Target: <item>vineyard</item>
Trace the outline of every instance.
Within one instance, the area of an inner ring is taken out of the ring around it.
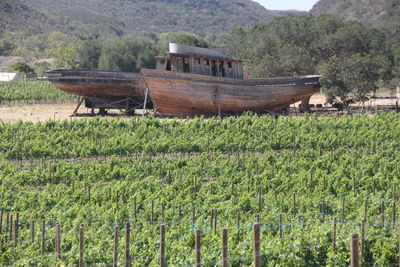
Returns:
[[[30,101],[32,101],[28,103],[48,103],[45,101],[51,102],[51,100],[58,100],[71,101],[77,98],[76,96],[63,92],[47,81],[39,81],[19,80],[21,81],[7,82],[0,83],[0,104],[11,104],[20,102],[26,104]]]
[[[26,266],[55,265],[58,257],[60,263],[69,266],[78,265],[81,252],[85,265],[111,265],[114,257],[121,265],[126,259],[124,237],[129,232],[129,263],[133,266],[157,266],[160,258],[160,224],[165,223],[165,263],[171,266],[192,266],[196,262],[195,231],[201,230],[201,263],[205,266],[221,265],[221,229],[227,229],[228,239],[227,253],[230,266],[248,266],[253,264],[253,225],[259,223],[261,239],[260,245],[262,266],[348,266],[350,262],[349,235],[354,232],[360,234],[360,259],[362,266],[397,266],[399,245],[398,200],[399,196],[398,184],[400,151],[400,116],[394,113],[330,117],[307,116],[303,118],[244,115],[240,117],[181,120],[163,120],[145,117],[126,120],[88,120],[32,123],[0,124],[0,202],[2,210],[0,224],[0,265]],[[80,224],[84,225],[84,249],[80,249]],[[119,237],[118,252],[114,247],[115,237]]]

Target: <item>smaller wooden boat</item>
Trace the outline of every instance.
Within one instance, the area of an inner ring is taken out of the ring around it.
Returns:
[[[86,107],[93,108],[98,108],[102,110],[115,108],[120,109],[131,110],[139,106],[143,106],[146,96],[146,92],[147,88],[142,76],[140,73],[117,72],[107,71],[97,71],[67,70],[61,69],[59,70],[52,70],[47,72],[47,80],[53,83],[56,87],[65,92],[82,96],[86,101]],[[151,108],[151,102],[146,105]]]
[[[170,44],[170,51],[166,57],[157,57],[157,70],[142,69],[141,72],[148,87],[153,104],[157,112],[162,115],[181,116],[236,114],[248,111],[252,111],[260,113],[275,113],[282,112],[291,104],[308,99],[320,90],[319,75],[258,79],[244,79],[242,62],[227,56],[223,49],[207,49],[174,44]]]

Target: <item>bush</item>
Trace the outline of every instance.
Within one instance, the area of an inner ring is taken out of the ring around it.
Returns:
[[[26,63],[24,62],[19,62],[17,63],[16,63],[12,66],[13,70],[19,73],[24,73],[26,74],[33,73],[34,70]]]

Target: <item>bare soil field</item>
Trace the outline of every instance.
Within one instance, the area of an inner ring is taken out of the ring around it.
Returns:
[[[79,109],[76,115],[72,115],[74,110],[76,107],[76,103],[64,103],[60,104],[42,104],[20,105],[14,105],[10,106],[4,105],[0,105],[0,122],[7,123],[21,121],[37,122],[51,120],[68,120],[88,118],[95,117],[91,114],[91,110],[82,105]],[[370,102],[366,103],[366,107],[371,107],[390,106],[394,107],[397,100],[389,99],[381,99],[379,100],[373,100]],[[310,99],[310,104],[316,106],[317,104],[322,105],[322,109],[328,109],[332,112],[328,106],[324,104],[325,100],[324,96],[321,94],[316,94]],[[111,110],[107,116],[102,117],[106,119],[111,119],[117,117],[125,117],[124,114],[117,110]],[[293,104],[292,108],[296,109],[300,103]]]
[[[5,123],[11,122],[22,121],[29,121],[34,122],[45,121],[50,119],[54,119],[59,120],[69,119],[76,105],[76,104],[68,103],[70,104],[44,104],[26,105],[4,106],[0,106],[0,120]],[[81,108],[78,112],[86,112],[86,108]]]

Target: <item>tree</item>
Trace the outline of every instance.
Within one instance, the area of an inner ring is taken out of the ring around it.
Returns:
[[[151,41],[147,39],[134,40],[128,39],[121,39],[116,41],[111,42],[103,46],[100,57],[99,62],[99,69],[116,71],[137,72],[141,68],[155,68],[155,57],[158,52],[156,45]]]
[[[19,73],[23,73],[28,74],[33,72],[33,70],[27,63],[23,62],[18,62],[16,63],[12,66],[13,70]]]
[[[389,80],[393,77],[393,68],[396,64],[396,49],[391,50],[391,46],[385,36],[381,31],[372,28],[368,28],[355,21],[346,21],[332,15],[313,16],[308,14],[299,16],[293,15],[286,17],[278,17],[265,24],[257,25],[248,30],[238,29],[229,37],[225,41],[228,51],[234,56],[243,60],[245,68],[249,69],[251,77],[257,78],[314,74],[320,71],[323,76],[321,80],[322,90],[326,97],[328,102],[334,104],[340,104],[347,108],[350,103],[354,101],[366,102],[369,94],[374,92],[377,88],[378,79]]]
[[[77,55],[77,51],[80,45],[78,40],[72,37],[60,32],[54,32],[49,35],[48,40],[49,47],[48,51],[50,55],[56,58],[56,63],[57,67],[62,68],[75,68],[79,67],[78,60],[76,56]]]
[[[49,69],[50,64],[48,62],[44,61],[43,62],[39,62],[34,64],[34,68],[35,72],[36,73],[40,76],[43,76]]]
[[[98,68],[99,63],[99,59],[101,55],[102,45],[99,40],[89,40],[82,42],[81,46],[76,50],[79,67],[80,68],[86,70],[94,70]]]
[[[11,54],[15,47],[15,43],[11,40],[3,38],[1,39],[0,40],[0,56],[7,56],[11,55]]]
[[[350,57],[339,58],[335,56],[321,66],[322,77],[320,81],[322,87],[322,91],[327,98],[327,102],[332,104],[341,105],[347,109],[348,109],[350,103],[357,102],[361,102],[363,103],[368,100],[369,94],[374,93],[378,88],[377,83],[387,70],[389,63],[382,57],[369,55],[365,56],[361,54],[355,54]]]

